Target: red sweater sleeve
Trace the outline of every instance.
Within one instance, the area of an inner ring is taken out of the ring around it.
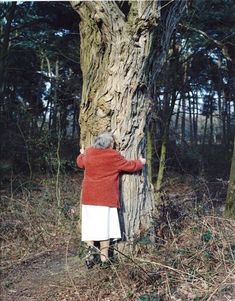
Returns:
[[[84,155],[82,154],[80,154],[77,158],[76,160],[77,166],[81,168],[85,168],[84,159]]]
[[[118,153],[116,159],[116,164],[118,171],[133,172],[134,172],[138,171],[142,169],[144,165],[142,164],[140,160],[128,160],[123,157],[120,153]]]

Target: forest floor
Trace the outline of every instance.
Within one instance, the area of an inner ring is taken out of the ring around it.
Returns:
[[[154,243],[146,237],[134,242],[135,247],[133,254],[124,255],[117,250],[119,261],[107,269],[101,269],[98,265],[88,271],[84,264],[84,247],[80,242],[78,224],[78,213],[73,219],[69,214],[71,208],[76,204],[80,194],[81,174],[62,176],[56,184],[56,178],[38,178],[34,181],[21,181],[17,177],[11,181],[10,188],[1,190],[0,214],[1,218],[1,295],[0,300],[5,301],[119,301],[227,301],[235,301],[235,221],[223,218],[223,201],[226,191],[226,183],[220,179],[208,182],[204,179],[187,176],[171,175],[165,185],[165,192],[163,204],[156,228],[156,239]],[[54,208],[61,207],[61,214]]]

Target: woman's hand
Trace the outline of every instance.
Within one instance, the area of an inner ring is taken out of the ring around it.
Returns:
[[[144,166],[146,163],[146,159],[141,156],[143,155],[140,155],[139,159]]]
[[[85,152],[84,145],[82,145],[82,148],[80,150],[80,154],[84,154]]]

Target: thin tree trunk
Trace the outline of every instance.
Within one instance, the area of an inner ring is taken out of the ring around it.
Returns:
[[[61,123],[61,111],[58,96],[58,90],[59,72],[59,61],[57,60],[56,59],[54,73],[55,71],[54,88],[53,105],[53,107],[51,102],[51,129],[52,133],[56,136],[59,130],[60,131],[61,131],[61,127],[60,129]],[[53,80],[52,83],[53,85]]]
[[[219,138],[219,140],[221,144],[222,138],[222,113],[221,100],[221,88],[219,87],[217,91],[218,95],[218,117],[219,115],[218,122],[218,127],[219,129],[217,133],[218,135],[218,137],[221,137],[221,138]],[[216,137],[216,143],[218,143],[218,139]]]
[[[196,111],[195,126],[195,131],[196,141],[198,141],[198,125],[199,111],[199,107],[198,96],[196,93],[195,97],[196,101]]]
[[[181,97],[178,104],[177,114],[176,112],[175,126],[175,130],[178,131],[179,118],[180,114],[181,106]]]
[[[226,137],[225,138],[225,144],[228,145],[230,140],[231,131],[230,116],[230,104],[229,91],[228,93],[229,88],[227,88],[226,90],[225,88],[224,94],[225,110],[226,114],[224,115],[226,115],[225,128]]]
[[[46,107],[44,111],[45,111],[43,115],[39,131],[39,133],[42,133],[46,120],[48,112],[48,110],[50,106],[50,101],[48,98],[47,102]]]
[[[193,140],[194,142],[193,135],[193,118],[192,113],[191,98],[189,91],[188,93],[188,100],[189,116],[189,132],[190,140],[190,144],[193,145]],[[194,103],[193,105],[193,111],[194,109]]]
[[[197,139],[198,141],[197,132],[197,108],[196,97],[194,93],[193,92],[192,90],[192,101],[193,99],[192,108],[192,121],[193,143],[195,145],[197,145]]]
[[[227,43],[226,45],[228,52],[229,58],[227,58],[228,79],[227,90],[228,88],[228,105],[229,109],[228,120],[228,132],[229,144],[231,144],[233,143],[231,119],[231,104],[233,100],[234,102],[235,96],[235,45],[232,43]]]
[[[173,91],[171,103],[170,105],[166,98],[165,102],[166,108],[165,112],[166,120],[164,123],[164,131],[162,141],[160,158],[159,162],[159,166],[156,184],[155,186],[156,194],[155,193],[156,202],[157,206],[159,206],[161,202],[161,192],[164,174],[165,170],[165,166],[167,150],[167,146],[169,138],[169,133],[170,123],[176,101],[177,96],[176,94],[176,90]]]
[[[222,105],[222,88],[223,82],[221,66],[222,66],[222,57],[220,56],[217,64],[218,66],[218,83],[217,87],[218,101],[218,116],[219,114],[218,125],[219,129],[218,136],[221,137],[220,143],[221,143],[223,138],[222,137],[223,135],[222,130],[223,126],[222,121],[223,116]]]
[[[205,116],[206,120],[205,118],[204,132],[203,135],[203,139],[202,144],[204,150],[206,139],[207,131],[208,117],[209,116]]]
[[[185,142],[185,124],[186,104],[185,93],[183,90],[182,101],[182,111],[181,126],[181,145],[184,146]]]
[[[211,146],[213,142],[213,127],[214,129],[213,122],[213,99],[211,96],[210,105],[210,128],[209,141],[209,145]]]
[[[228,217],[235,218],[235,140],[234,138],[233,155],[231,165],[230,175],[229,182],[228,190],[227,195],[225,207],[225,216]]]
[[[186,116],[186,87],[187,77],[188,67],[187,63],[185,63],[184,68],[183,83],[182,100],[182,111],[181,128],[181,143],[183,147],[186,139],[185,134]]]
[[[226,103],[227,103],[227,137],[228,141],[227,141],[229,145],[231,143],[232,145],[231,136],[232,138],[231,129],[231,103],[230,105],[231,98],[229,98]]]
[[[52,103],[50,101],[49,106],[49,114],[48,123],[48,127],[49,133],[51,131],[52,127],[53,113],[53,109],[54,111]]]
[[[226,99],[224,91],[224,88],[222,92],[223,98],[223,104],[222,121],[222,144],[225,145],[227,144],[227,135],[226,126],[227,112],[226,103]]]
[[[54,98],[54,102],[56,109],[54,112],[53,121],[54,125],[53,126],[54,133],[57,134],[57,138],[56,157],[57,161],[56,174],[56,183],[55,187],[56,189],[55,191],[57,203],[57,221],[59,225],[61,221],[61,210],[62,206],[61,191],[60,184],[61,164],[61,159],[60,155],[61,147],[62,134],[61,119],[61,110],[59,104],[58,94],[59,78],[59,62],[60,61],[56,60],[55,65],[55,77]],[[59,116],[57,116],[57,111],[59,114]]]
[[[9,107],[9,103],[7,103],[11,100],[10,96],[7,102],[6,99],[6,80],[7,76],[8,54],[10,42],[10,39],[12,23],[14,18],[17,2],[11,2],[7,3],[0,4],[5,6],[5,8],[9,7],[8,12],[7,12],[5,17],[6,21],[6,24],[2,27],[3,29],[3,37],[0,45],[0,118],[3,112],[4,114],[9,111],[11,111],[7,108]],[[7,127],[6,123],[5,126]],[[7,120],[4,121],[7,122]]]
[[[41,123],[39,131],[40,135],[42,133],[46,120],[48,112],[48,111],[50,104],[50,99],[48,98],[45,110],[44,111],[44,112]],[[42,56],[41,62],[41,66],[40,68],[43,73],[44,70],[44,62],[45,58],[43,57]],[[48,77],[50,76],[51,72],[49,72],[50,68],[50,64],[48,58],[46,58],[47,65],[48,71]],[[51,84],[51,80],[49,77],[49,81]]]
[[[75,135],[77,128],[77,117],[78,113],[76,101],[74,99],[73,106],[73,116],[72,131],[72,139],[76,138],[75,137]]]
[[[161,191],[163,180],[164,173],[165,169],[166,153],[167,149],[167,142],[168,140],[167,133],[166,129],[165,129],[162,141],[160,158],[159,165],[157,180],[156,185],[156,201],[157,205],[160,205],[161,201]]]

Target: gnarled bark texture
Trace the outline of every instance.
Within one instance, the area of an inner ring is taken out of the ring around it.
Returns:
[[[141,153],[145,156],[146,132],[147,117],[151,107],[151,103],[154,98],[154,88],[157,77],[165,60],[170,42],[171,36],[186,4],[184,0],[173,1],[88,1],[84,2],[76,1],[71,2],[72,6],[79,13],[81,20],[80,24],[81,46],[81,65],[83,77],[82,101],[80,111],[81,141],[86,147],[90,145],[94,136],[105,130],[111,130],[115,137],[118,149],[127,159],[136,159]],[[124,232],[124,236],[129,239],[133,238],[149,227],[151,223],[151,217],[154,207],[154,202],[152,186],[147,177],[147,168],[139,174],[129,175],[123,175],[121,181],[121,192]],[[160,7],[163,2],[165,7]]]

